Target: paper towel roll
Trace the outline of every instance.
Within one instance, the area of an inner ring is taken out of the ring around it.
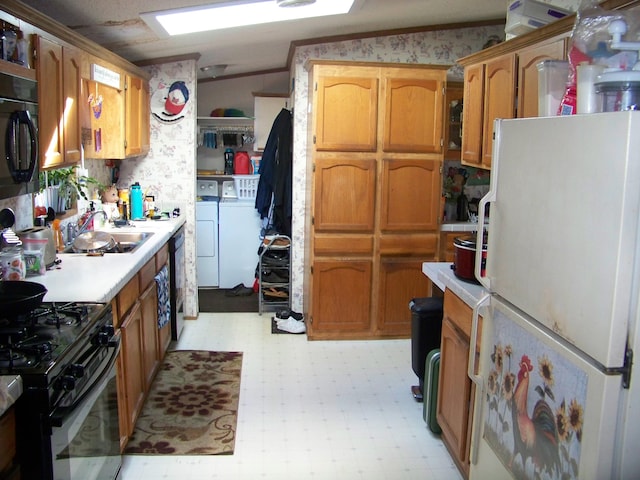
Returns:
[[[600,97],[595,91],[594,85],[597,76],[603,73],[605,67],[600,65],[577,65],[577,114],[596,113],[602,111],[602,101]]]

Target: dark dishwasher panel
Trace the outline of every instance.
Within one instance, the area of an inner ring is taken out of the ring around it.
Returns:
[[[171,316],[171,328],[172,340],[178,340],[184,325],[184,316],[178,313],[182,308],[184,299],[185,281],[185,273],[184,240],[185,238],[184,227],[181,227],[171,238],[169,242],[170,262],[170,294]]]

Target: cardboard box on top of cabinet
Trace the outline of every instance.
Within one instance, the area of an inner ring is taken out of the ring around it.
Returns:
[[[564,17],[572,13],[571,11],[557,7],[551,4],[532,0],[515,0],[509,4],[505,28],[507,39],[512,38],[518,35],[524,34]]]

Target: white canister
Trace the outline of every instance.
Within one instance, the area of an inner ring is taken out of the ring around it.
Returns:
[[[595,86],[596,78],[604,72],[605,67],[601,65],[582,64],[577,66],[577,114],[597,113],[602,112],[602,99],[596,91]]]
[[[3,281],[18,281],[26,279],[26,265],[22,247],[18,246],[4,247],[0,253],[0,269]]]

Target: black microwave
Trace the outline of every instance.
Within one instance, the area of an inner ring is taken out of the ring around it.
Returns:
[[[38,110],[37,81],[10,74],[0,72],[0,199],[4,199],[37,192],[39,188],[39,174],[38,135],[37,131],[38,117]]]

